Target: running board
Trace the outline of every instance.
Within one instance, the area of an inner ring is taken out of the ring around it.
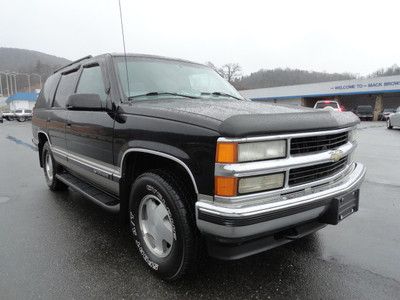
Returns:
[[[83,181],[72,175],[68,173],[64,173],[60,174],[56,174],[56,178],[67,185],[74,190],[80,193],[96,204],[100,206],[104,209],[110,212],[114,213],[118,213],[120,209],[120,205],[118,199],[113,197],[106,193]]]

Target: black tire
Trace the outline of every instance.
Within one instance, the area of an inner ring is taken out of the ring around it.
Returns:
[[[387,129],[393,129],[393,125],[392,127],[389,117],[387,120]]]
[[[55,161],[51,152],[51,150],[48,142],[46,142],[43,147],[42,152],[42,158],[41,156],[43,167],[44,173],[47,185],[48,185],[49,189],[53,191],[57,191],[64,190],[68,188],[68,186],[66,185],[58,179],[57,180],[56,175],[60,168]],[[47,166],[48,162],[47,160],[48,158],[51,162],[52,165],[51,170],[52,171],[48,171]],[[51,177],[48,173],[52,173]]]
[[[130,224],[135,243],[140,255],[149,268],[158,276],[165,280],[172,281],[176,280],[189,273],[193,273],[198,259],[199,247],[199,235],[196,230],[194,215],[194,207],[189,203],[194,203],[191,195],[184,189],[185,183],[180,180],[172,173],[162,170],[154,170],[145,173],[139,176],[132,185],[129,202]],[[139,218],[140,218],[139,211],[141,207],[144,212],[143,202],[148,197],[157,197],[163,203],[168,213],[168,219],[172,225],[171,228],[173,238],[173,242],[168,250],[168,243],[163,244],[169,252],[165,257],[161,257],[155,254],[148,245],[148,238],[146,243]]]
[[[26,120],[26,118],[25,117],[22,117],[18,118],[18,121],[21,122],[25,122]]]

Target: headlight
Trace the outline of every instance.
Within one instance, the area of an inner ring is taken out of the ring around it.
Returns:
[[[217,146],[216,162],[221,163],[230,163],[243,162],[263,160],[271,159],[282,158],[286,157],[286,140],[277,140],[273,141],[269,141],[248,143],[218,143]]]
[[[276,141],[270,141],[251,143],[244,143],[238,145],[238,161],[241,162],[262,160],[286,157],[286,140],[280,140]]]
[[[284,173],[276,173],[278,174],[273,174],[255,177],[243,178],[239,180],[238,190],[239,194],[244,194],[263,191],[278,189],[283,187],[284,183],[284,177],[285,179]]]

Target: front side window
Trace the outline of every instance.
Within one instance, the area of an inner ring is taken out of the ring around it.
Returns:
[[[115,67],[126,97],[141,100],[153,99],[158,96],[154,93],[164,93],[177,94],[197,98],[215,97],[220,98],[236,98],[243,99],[236,89],[214,71],[208,67],[192,63],[170,60],[149,58],[128,57],[126,65],[123,57],[115,57]],[[145,95],[149,93],[153,93],[153,95]],[[230,95],[234,97],[226,96]]]
[[[98,94],[103,102],[105,102],[107,97],[105,90],[103,79],[100,66],[94,66],[90,67],[87,67],[83,69],[78,85],[77,89],[77,93],[92,94]]]
[[[76,87],[77,75],[78,71],[75,71],[70,73],[62,75],[58,86],[53,104],[53,107],[62,107],[62,108],[66,107],[66,104],[69,96],[74,93],[75,85]]]

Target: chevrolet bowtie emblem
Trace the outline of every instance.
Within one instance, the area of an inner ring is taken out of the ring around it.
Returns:
[[[335,162],[339,161],[344,156],[344,152],[341,150],[335,150],[330,152],[331,158],[332,161]]]

